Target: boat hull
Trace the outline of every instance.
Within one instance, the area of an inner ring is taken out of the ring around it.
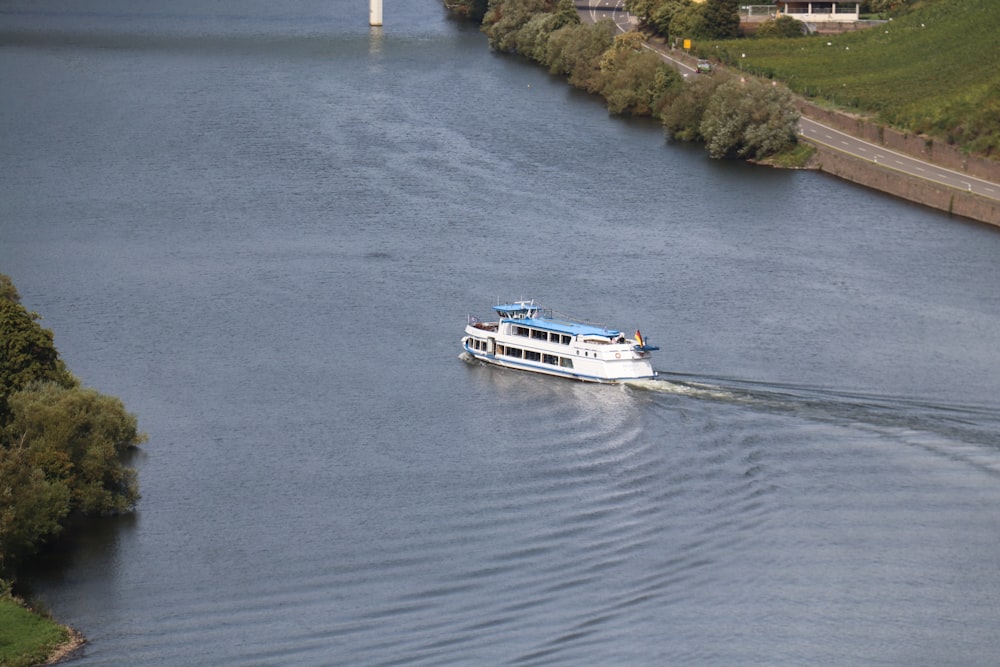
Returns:
[[[485,330],[475,325],[469,325],[462,340],[463,349],[472,357],[482,362],[503,367],[588,382],[616,384],[629,381],[651,379],[656,376],[648,353],[629,343],[599,344],[573,341],[568,344],[553,343],[503,335],[495,331]]]

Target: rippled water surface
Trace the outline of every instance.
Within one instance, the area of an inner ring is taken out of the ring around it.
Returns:
[[[701,148],[669,144],[652,124],[609,118],[600,104],[517,59],[492,54],[477,30],[446,19],[436,0],[386,2],[384,30],[370,32],[364,3],[140,3],[1,0],[0,5],[0,271],[12,276],[27,306],[41,313],[68,365],[89,384],[122,398],[151,438],[135,459],[144,495],[136,515],[96,524],[31,583],[56,615],[90,638],[78,665],[695,664],[992,664],[1000,651],[1000,418],[1000,233],[824,177],[707,160]],[[621,387],[592,386],[483,367],[458,358],[466,314],[487,315],[495,297],[523,297],[644,335],[658,345],[660,380]]]

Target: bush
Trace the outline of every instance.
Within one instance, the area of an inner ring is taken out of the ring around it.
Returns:
[[[122,455],[145,439],[138,433],[136,417],[126,412],[121,400],[84,387],[68,388],[49,382],[35,385],[14,395],[10,400],[12,417],[8,430],[22,442],[28,443],[32,461],[47,479],[66,483],[71,492],[69,510],[92,515],[110,515],[123,513],[133,508],[138,496],[134,472],[121,465]]]
[[[604,53],[612,46],[615,29],[611,21],[602,21],[595,24],[586,25],[564,26],[551,35],[547,46],[546,59],[550,73],[567,75],[570,85],[592,92],[597,92],[600,88],[600,62]]]
[[[699,76],[692,82],[685,85],[682,89],[670,102],[667,108],[661,115],[661,119],[668,134],[675,139],[683,141],[703,141],[705,137],[701,133],[701,124],[703,116],[716,89],[721,84],[722,80],[707,76]]]
[[[796,142],[796,128],[799,115],[787,90],[752,79],[744,80],[735,79],[720,85],[713,93],[700,124],[700,131],[705,140],[710,156],[717,158],[731,156],[761,159],[784,149]]]
[[[776,18],[766,21],[759,26],[753,36],[756,38],[793,38],[806,36],[807,32],[806,27],[804,23],[787,15],[783,15]]]
[[[491,3],[483,21],[482,28],[492,47],[500,51],[518,53],[538,60],[538,56],[545,53],[545,43],[551,33],[564,25],[579,23],[579,16],[571,0],[496,0]]]
[[[609,112],[616,114],[629,114],[643,116],[657,116],[665,104],[664,97],[681,84],[681,77],[658,56],[642,47],[643,41],[639,33],[632,32],[616,36],[612,47],[603,54],[600,64],[600,92],[607,101]]]
[[[0,428],[9,420],[8,398],[34,381],[42,380],[52,381],[66,387],[75,385],[76,381],[68,371],[60,358],[54,344],[53,333],[37,324],[39,316],[28,311],[16,300],[17,292],[7,278],[8,287],[3,290],[9,297],[0,299]]]

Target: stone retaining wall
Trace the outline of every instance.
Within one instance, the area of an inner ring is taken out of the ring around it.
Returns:
[[[818,146],[814,164],[819,170],[837,177],[943,211],[1000,227],[1000,201],[961,191],[876,165],[868,160],[857,158],[823,146]]]
[[[802,115],[835,128],[841,131],[892,150],[922,159],[945,168],[960,172],[995,183],[1000,183],[1000,162],[976,156],[965,155],[957,147],[920,135],[906,133],[875,123],[867,119],[838,111],[825,109],[807,101],[799,100],[798,105]]]

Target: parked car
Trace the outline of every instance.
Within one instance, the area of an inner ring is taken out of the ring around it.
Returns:
[[[708,60],[704,59],[699,59],[697,63],[696,70],[698,73],[702,73],[709,74],[712,72],[712,65]]]

